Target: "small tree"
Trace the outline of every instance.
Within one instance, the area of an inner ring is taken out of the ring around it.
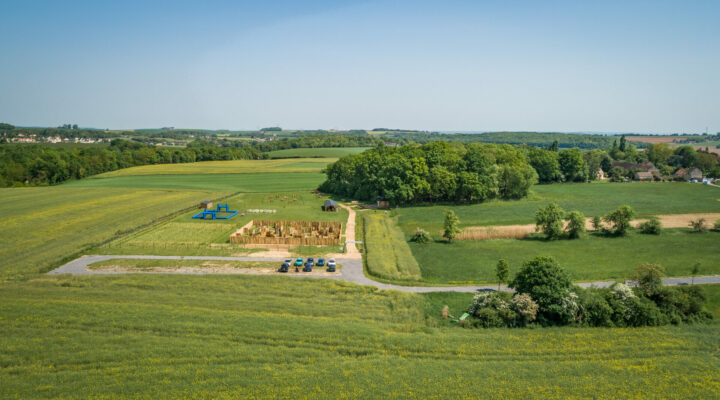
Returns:
[[[444,214],[445,219],[444,224],[444,230],[443,237],[449,241],[447,242],[451,242],[457,235],[461,231],[459,227],[460,220],[459,219],[452,210],[447,210]]]
[[[565,213],[556,203],[551,203],[544,208],[538,209],[536,213],[536,231],[541,231],[546,235],[547,239],[557,239],[562,235],[563,229],[563,220]]]
[[[700,219],[690,221],[689,226],[696,232],[700,233],[704,233],[707,229],[706,225],[705,224],[706,220],[703,218],[698,218]]]
[[[562,302],[568,295],[572,286],[569,276],[557,263],[552,257],[540,256],[524,263],[521,269],[510,284],[510,287],[514,288],[518,294],[527,293],[538,305],[538,318],[540,323],[546,325],[567,323]]]
[[[505,259],[500,259],[496,267],[496,276],[498,280],[498,290],[500,290],[500,285],[505,282],[506,282],[509,275],[509,265]]]
[[[602,222],[602,220],[600,216],[594,216],[592,219],[592,224],[593,228],[595,231],[599,231],[603,229]]]
[[[659,265],[646,263],[637,267],[633,277],[637,282],[639,291],[647,297],[651,297],[659,292],[662,285],[662,279],[664,276],[664,269]]]
[[[432,239],[429,233],[421,228],[417,227],[412,237],[411,236],[411,241],[413,241],[417,243],[424,244],[428,243],[432,241]]]
[[[566,219],[568,222],[566,230],[568,237],[572,239],[579,238],[581,234],[586,231],[586,223],[584,215],[578,211],[572,211],[567,215]]]
[[[662,229],[662,225],[660,221],[657,217],[652,217],[647,220],[649,221],[644,222],[639,225],[640,232],[644,234],[652,234],[659,235]]]
[[[691,285],[694,285],[694,279],[695,277],[700,271],[701,264],[699,263],[695,263],[691,271]]]
[[[625,235],[630,227],[630,223],[635,216],[635,212],[631,207],[627,205],[623,205],[616,210],[610,213],[603,218],[604,221],[608,223],[613,225],[613,233],[620,236]]]

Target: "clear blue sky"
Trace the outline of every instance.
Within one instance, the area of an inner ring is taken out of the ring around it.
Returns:
[[[0,0],[0,120],[18,125],[56,126],[65,122],[100,128],[128,128],[168,126],[219,129],[251,129],[263,127],[346,129],[379,127],[466,131],[513,130],[629,132],[720,132],[720,1],[518,1],[260,1],[256,2],[212,1]]]

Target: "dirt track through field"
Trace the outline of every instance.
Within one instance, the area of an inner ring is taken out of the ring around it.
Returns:
[[[488,226],[482,226],[466,227],[457,237],[458,240],[485,240],[509,238],[522,238],[535,232],[536,224],[522,224],[520,225]],[[664,228],[684,228],[689,227],[690,220],[696,220],[704,217],[706,225],[710,227],[715,221],[720,219],[720,213],[701,213],[699,214],[681,214],[661,215],[657,216]],[[586,218],[586,230],[593,230],[592,222],[592,218]],[[648,219],[637,219],[632,222],[632,226],[636,227]]]

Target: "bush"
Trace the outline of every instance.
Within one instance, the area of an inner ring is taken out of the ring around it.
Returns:
[[[581,234],[586,231],[586,223],[584,215],[578,211],[572,211],[567,215],[566,219],[568,223],[566,230],[568,237],[572,239],[579,238]]]
[[[647,298],[635,297],[633,298],[629,298],[626,303],[629,309],[627,325],[636,327],[643,326],[658,326],[668,324],[668,319],[657,306],[653,301]]]
[[[614,326],[613,319],[613,309],[608,303],[604,295],[607,290],[594,290],[585,290],[579,291],[580,295],[581,311],[579,317],[580,324],[586,326],[596,326],[609,327]]]
[[[566,272],[560,268],[554,258],[541,256],[524,263],[522,267],[510,285],[520,294],[527,293],[538,305],[538,321],[544,325],[549,325],[557,323],[563,324],[567,322],[567,316],[565,299],[569,294],[572,285]]]
[[[604,221],[610,224],[612,224],[613,228],[612,232],[616,235],[625,235],[627,231],[630,227],[630,223],[634,217],[635,213],[633,209],[629,206],[623,205],[616,210],[610,213],[603,218]]]
[[[537,315],[538,309],[538,304],[527,294],[523,293],[521,294],[516,294],[512,299],[512,306],[515,311],[517,315],[518,324],[522,326],[535,321]]]
[[[473,321],[472,319],[473,326],[483,327],[483,328],[506,327],[506,322],[500,315],[498,311],[491,308],[483,308],[473,315]]]
[[[692,286],[682,287],[663,287],[654,297],[655,302],[665,315],[669,318],[669,322],[675,324],[697,322],[704,322],[712,318],[710,314],[704,311],[703,307],[707,299],[703,289],[699,286]]]
[[[648,221],[644,222],[639,225],[640,232],[644,234],[652,234],[659,235],[662,229],[662,225],[660,221],[657,217],[651,217]]]
[[[706,220],[703,218],[699,218],[699,219],[690,221],[689,225],[693,230],[694,231],[700,233],[704,233],[707,229],[706,225],[705,224]]]
[[[720,232],[720,219],[719,219],[715,221],[713,228],[714,231],[719,232]]]
[[[599,231],[603,229],[602,222],[602,220],[600,216],[594,216],[592,219],[592,224],[593,228],[595,231]]]
[[[557,239],[561,237],[563,230],[563,220],[565,213],[556,203],[551,203],[544,208],[538,209],[535,216],[536,222],[536,230],[542,231],[546,236],[548,240]]]
[[[411,238],[411,241],[422,244],[431,243],[432,239],[429,233],[426,231],[418,227]]]
[[[637,267],[632,279],[637,280],[638,287],[636,288],[641,295],[651,298],[659,291],[662,286],[662,279],[665,275],[664,270],[660,265],[647,263],[649,264],[643,264]]]

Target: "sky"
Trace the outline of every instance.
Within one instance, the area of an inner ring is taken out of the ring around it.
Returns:
[[[349,129],[396,128],[445,131],[529,131],[658,133],[720,131],[720,1],[584,1],[481,1],[329,1],[216,1],[0,0],[0,121],[22,126],[57,126],[68,122],[88,127],[115,129],[173,127],[240,130],[276,126],[288,129]]]

